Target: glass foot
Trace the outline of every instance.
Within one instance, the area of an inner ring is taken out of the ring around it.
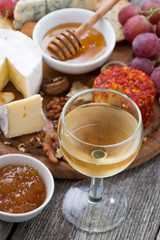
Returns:
[[[108,182],[104,180],[104,187],[102,199],[98,202],[93,202],[89,200],[90,180],[84,180],[78,182],[69,189],[65,195],[63,203],[63,212],[69,222],[70,222],[78,228],[85,231],[92,232],[103,232],[111,230],[121,223],[125,217],[127,210],[127,200],[124,194],[118,190],[115,186]]]

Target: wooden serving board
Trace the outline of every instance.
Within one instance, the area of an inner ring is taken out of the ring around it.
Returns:
[[[142,146],[138,155],[134,162],[130,165],[128,169],[133,168],[146,162],[152,159],[156,155],[160,152],[160,105],[156,99],[154,106],[154,114],[150,123],[144,131],[145,137]],[[61,161],[57,164],[52,163],[45,154],[42,149],[37,149],[39,150],[33,148],[28,149],[30,150],[26,153],[25,153],[38,159],[46,165],[50,169],[53,174],[54,178],[73,179],[82,179],[86,177],[79,173],[75,170],[65,161]],[[32,134],[11,139],[5,139],[4,135],[0,132],[0,155],[11,153],[22,153],[16,147],[21,143],[27,143],[31,137],[39,134]],[[130,44],[125,41],[117,44],[109,60],[110,61],[116,60],[121,61],[127,64],[132,58],[131,53],[131,48]],[[90,87],[92,82],[96,76],[100,73],[100,68],[95,71],[84,75],[67,75],[70,84],[75,81],[80,81],[89,86]],[[55,71],[49,67],[44,63],[44,79],[51,78],[57,76],[63,76],[64,74]],[[15,93],[17,99],[22,98],[21,94],[17,92],[17,90],[9,83],[3,91],[11,91]],[[44,100],[44,105],[52,98],[47,96],[43,96]],[[12,146],[3,143],[8,141],[11,142]]]

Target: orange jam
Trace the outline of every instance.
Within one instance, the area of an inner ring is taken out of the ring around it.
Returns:
[[[37,170],[33,169],[33,168],[26,165],[19,165],[17,166],[13,165],[9,165],[0,169],[0,211],[12,213],[23,213],[31,211],[39,207],[45,201],[46,195],[46,189],[45,185],[40,176]]]
[[[80,41],[81,39],[82,49],[75,54],[74,57],[71,58],[67,60],[65,60],[65,62],[76,63],[81,63],[91,61],[98,58],[99,57],[105,52],[106,48],[106,42],[103,35],[100,32],[93,28],[90,28],[85,34],[81,36]],[[62,24],[55,27],[48,31],[47,33],[42,40],[42,49],[50,56],[56,59],[57,59],[57,57],[53,52],[48,49],[48,45],[51,41],[55,35],[59,34],[67,29],[70,30],[76,30],[80,25],[80,23],[65,23],[67,24]]]

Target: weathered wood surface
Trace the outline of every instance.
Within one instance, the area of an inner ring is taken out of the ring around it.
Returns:
[[[106,181],[110,181],[114,184],[126,194],[128,201],[128,209],[127,216],[120,226],[113,230],[112,231],[100,234],[91,234],[78,230],[68,222],[66,220],[62,214],[62,203],[64,195],[68,188],[74,184],[77,180],[55,180],[55,191],[52,199],[47,208],[42,213],[42,214],[31,220],[23,223],[16,224],[0,222],[0,239],[3,240],[7,239],[16,240],[68,240],[141,240],[159,240],[160,238],[159,232],[160,220],[160,154],[150,161],[140,166],[104,180]],[[10,233],[11,229],[14,230],[8,239],[6,235]]]

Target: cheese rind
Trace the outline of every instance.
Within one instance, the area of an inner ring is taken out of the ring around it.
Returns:
[[[66,8],[83,8],[91,10],[95,10],[96,6],[96,0],[19,0],[16,5],[15,7],[14,14],[14,25],[15,29],[20,29],[24,23],[28,22],[29,21],[37,21],[41,18],[48,13],[59,9]]]
[[[38,94],[35,95],[24,99],[11,102],[0,107],[0,127],[4,134],[7,138],[10,138],[26,134],[37,132],[43,129],[46,125],[46,119],[43,112],[42,107],[42,97]]]
[[[24,97],[28,97],[38,93],[42,82],[42,55],[40,50],[38,46],[34,42],[34,41],[22,33],[18,31],[8,30],[4,29],[0,29],[0,86],[0,90],[2,90],[8,82],[10,80],[17,89],[21,92]]]

